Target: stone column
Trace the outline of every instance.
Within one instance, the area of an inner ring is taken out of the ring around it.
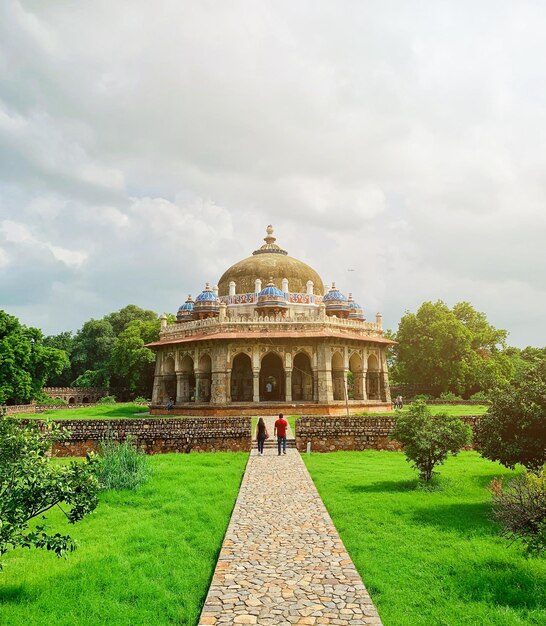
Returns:
[[[194,371],[195,379],[195,402],[200,404],[201,400],[201,373],[195,372]]]
[[[329,403],[333,402],[333,388],[332,381],[331,360],[329,356],[329,346],[325,345],[321,345],[318,349],[317,385],[318,391],[318,403]]]
[[[367,372],[366,368],[365,368],[360,372],[358,374],[360,380],[361,392],[361,399],[363,400],[367,400],[366,378]]]
[[[253,369],[253,402],[258,402],[260,401],[260,397],[259,380],[260,370],[258,369]]]
[[[392,399],[391,398],[390,386],[389,382],[388,369],[386,358],[386,352],[384,349],[381,354],[381,367],[382,371],[381,380],[381,395],[384,402],[391,403]]]
[[[163,400],[163,377],[159,374],[155,374],[154,379],[152,397],[152,404],[157,405],[162,404]]]
[[[189,374],[186,372],[177,372],[176,375],[177,379],[177,383],[176,404],[184,403],[189,401]]]
[[[292,402],[292,370],[290,369],[286,369],[285,372],[285,401],[288,402]]]

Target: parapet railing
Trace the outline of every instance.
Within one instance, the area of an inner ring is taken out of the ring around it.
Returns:
[[[222,332],[246,332],[257,333],[301,331],[303,330],[318,331],[325,329],[356,333],[367,336],[383,336],[382,324],[371,322],[356,321],[342,318],[301,315],[295,314],[297,319],[280,315],[274,316],[249,315],[227,316],[222,321],[218,318],[211,318],[176,324],[169,324],[162,330],[160,335],[161,339],[174,339],[205,334],[216,334]]]

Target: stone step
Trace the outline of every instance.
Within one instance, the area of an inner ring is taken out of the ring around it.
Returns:
[[[273,448],[277,448],[277,442],[276,438],[270,438],[264,442],[264,449]],[[287,439],[286,444],[286,448],[296,448],[296,444],[295,439]],[[254,439],[253,444],[253,449],[257,449],[257,443]]]

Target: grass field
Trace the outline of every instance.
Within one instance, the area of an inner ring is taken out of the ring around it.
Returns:
[[[428,407],[434,416],[440,413],[446,413],[449,415],[461,416],[474,415],[481,415],[485,413],[489,407],[489,405],[428,405]],[[382,415],[395,415],[394,411],[386,413],[362,413],[358,415],[374,416],[376,417]],[[401,412],[408,412],[408,405],[405,405]]]
[[[497,533],[497,528],[490,520],[490,495],[485,487],[496,476],[513,474],[501,466],[482,459],[476,452],[465,452],[450,460],[440,469],[439,490],[427,491],[417,488],[416,474],[410,467],[402,453],[366,451],[302,456],[343,540],[375,603],[386,626],[505,626],[546,624],[546,559],[526,559],[519,545],[509,546]]]
[[[17,550],[6,555],[4,572],[0,574],[0,625],[64,626],[130,625],[196,624],[208,587],[238,490],[248,455],[231,453],[182,455],[167,454],[150,457],[154,476],[138,491],[108,492],[101,494],[99,506],[94,513],[69,529],[81,546],[65,560],[46,552]],[[63,533],[68,531],[67,523],[59,524],[60,515],[51,515],[51,525]]]
[[[130,403],[117,403],[115,404],[101,405],[70,409],[57,409],[53,408],[40,413],[19,414],[17,417],[34,418],[41,419],[48,417],[57,420],[90,419],[126,419],[136,417],[140,414],[144,417],[148,412],[148,407],[143,405]]]

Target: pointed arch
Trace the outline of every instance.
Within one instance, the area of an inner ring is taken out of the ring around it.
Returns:
[[[244,352],[240,352],[234,357],[231,370],[231,379],[230,383],[231,395],[232,402],[251,402],[253,398],[253,381],[252,362],[250,356]]]
[[[363,378],[363,371],[362,358],[358,352],[353,352],[349,360],[348,389],[348,395],[349,399],[364,399]]]
[[[313,376],[310,357],[306,352],[301,351],[296,354],[293,361],[292,378],[292,400],[299,401],[312,401],[313,397]]]
[[[261,359],[260,378],[259,376],[260,386],[260,401],[285,401],[285,374],[282,359],[276,352],[269,352]]]

